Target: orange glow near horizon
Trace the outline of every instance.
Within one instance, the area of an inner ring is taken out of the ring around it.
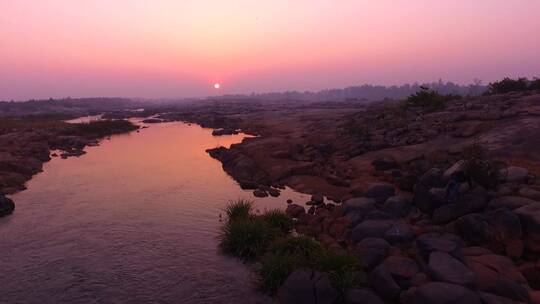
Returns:
[[[95,96],[175,97],[212,95],[212,79],[224,80],[230,93],[249,93],[253,91],[313,90],[367,83],[394,84],[442,79],[466,83],[478,78],[488,82],[506,76],[533,76],[540,68],[537,54],[540,49],[540,39],[536,39],[540,21],[535,15],[540,9],[540,1],[522,1],[519,5],[502,0],[454,1],[409,0],[353,1],[301,0],[297,1],[273,0],[250,1],[246,0],[217,1],[207,0],[158,0],[150,2],[141,0],[107,1],[103,0],[83,1],[53,0],[35,1],[21,0],[0,2],[0,99]]]

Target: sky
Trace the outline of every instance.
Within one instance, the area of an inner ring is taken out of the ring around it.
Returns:
[[[19,100],[45,98],[108,96],[155,98],[188,97],[240,93],[337,88],[367,83],[385,85],[442,80],[467,83],[479,78],[485,83],[505,77],[540,76],[540,33],[540,0],[338,0],[115,0],[0,0],[0,100]],[[215,82],[222,84],[219,90],[214,89]]]

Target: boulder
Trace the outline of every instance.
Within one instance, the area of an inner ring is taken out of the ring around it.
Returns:
[[[414,260],[405,257],[395,256],[390,256],[385,260],[370,273],[369,280],[372,287],[383,297],[390,300],[394,299],[398,299],[402,290],[407,290],[410,286],[410,279],[414,277],[419,271],[418,266]]]
[[[404,294],[401,303],[406,304],[480,304],[482,303],[479,296],[469,289],[462,286],[448,283],[438,282],[431,282],[418,287],[412,288]]]
[[[488,204],[488,209],[493,209],[506,208],[510,210],[512,210],[520,208],[531,204],[537,203],[539,203],[535,201],[528,198],[521,197],[517,196],[504,196],[491,200]]]
[[[525,304],[525,302],[517,301],[513,300],[503,297],[489,293],[483,292],[479,292],[479,294],[483,303],[484,304]]]
[[[419,183],[415,188],[413,200],[413,203],[421,212],[432,215],[433,211],[444,205],[448,203],[445,197],[445,190],[442,188],[429,188],[424,185]]]
[[[416,239],[416,246],[423,257],[428,258],[431,252],[438,251],[445,252],[455,257],[461,257],[461,242],[452,235],[436,233],[427,233],[420,236]]]
[[[525,168],[515,166],[511,166],[504,169],[501,169],[499,173],[501,177],[502,180],[506,182],[523,182],[527,180],[529,173],[529,171]]]
[[[326,275],[319,272],[307,269],[299,269],[290,274],[281,287],[278,289],[277,296],[279,303],[288,304],[332,304],[338,299],[339,295],[338,291],[331,286],[330,281]]]
[[[518,193],[520,196],[528,198],[533,200],[540,201],[540,191],[538,191],[528,187],[524,187],[520,188]]]
[[[408,215],[410,211],[410,203],[407,199],[400,196],[393,196],[389,198],[388,198],[382,207],[382,210],[390,214],[395,218],[400,218],[404,217]]]
[[[0,194],[0,217],[5,216],[10,214],[14,211],[15,207],[14,201],[6,197],[2,194]]]
[[[370,198],[361,197],[357,197],[359,198],[355,198],[349,199],[344,202],[343,201],[342,207],[344,214],[347,214],[352,211],[360,211],[365,214],[375,209],[375,200],[374,200]]]
[[[315,205],[319,205],[324,203],[324,196],[321,194],[314,194],[316,195],[312,195],[311,200]]]
[[[428,268],[430,274],[433,280],[445,282],[470,287],[474,287],[474,274],[461,262],[448,254],[444,252],[437,251],[431,253],[429,257]]]
[[[463,160],[460,160],[455,163],[449,168],[444,172],[443,177],[442,177],[444,181],[449,181],[453,174],[458,172],[463,171],[465,163]]]
[[[292,203],[288,205],[286,209],[286,214],[294,218],[296,218],[301,217],[299,216],[306,213],[304,212],[306,212],[304,207],[296,204],[292,204]]]
[[[376,171],[385,171],[387,170],[399,168],[399,166],[395,160],[387,157],[381,157],[371,162]]]
[[[348,291],[347,292],[345,296],[345,304],[384,304],[384,302],[372,291],[368,289],[352,289]]]
[[[257,197],[261,198],[268,197],[268,193],[265,191],[258,189],[256,190],[254,190],[253,193],[254,196]]]
[[[487,196],[485,191],[479,187],[478,187],[473,190],[459,197],[455,203],[445,205],[440,207],[434,211],[433,216],[433,222],[437,224],[443,224],[447,223],[467,214],[483,210],[487,204]]]
[[[529,297],[527,281],[514,265],[512,261],[506,257],[498,255],[483,255],[481,256],[470,256],[465,258],[467,264],[470,270],[474,273],[475,279],[475,285],[477,289],[481,291],[495,294],[500,296],[518,301],[529,302]]]
[[[375,183],[370,185],[364,193],[365,198],[366,197],[375,199],[375,201],[379,202],[383,202],[387,200],[387,199],[395,194],[395,189],[393,185],[386,183]]]
[[[540,262],[528,262],[519,266],[519,270],[520,270],[522,274],[526,279],[529,284],[533,289],[540,290]]]
[[[393,221],[389,220],[366,220],[356,225],[351,234],[352,240],[353,242],[357,243],[368,237],[383,238],[387,230],[393,225]]]
[[[384,237],[390,244],[395,245],[402,245],[410,243],[414,240],[415,235],[410,226],[404,221],[398,221],[390,228],[386,231]]]
[[[513,210],[519,217],[521,221],[524,235],[525,235],[525,244],[528,249],[536,253],[540,253],[540,203],[535,203]]]
[[[376,266],[386,258],[390,249],[390,244],[386,240],[379,238],[365,238],[356,245],[354,249],[356,254],[360,257],[360,263],[367,269],[371,269]]]

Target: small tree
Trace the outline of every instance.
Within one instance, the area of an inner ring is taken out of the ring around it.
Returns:
[[[406,105],[408,107],[438,108],[444,107],[445,103],[450,100],[462,98],[458,95],[449,94],[447,95],[442,95],[436,91],[425,86],[421,86],[421,90],[412,95],[407,98]]]
[[[525,91],[529,89],[529,82],[527,78],[518,78],[517,80],[506,77],[503,80],[494,82],[489,84],[487,92],[488,95],[493,94],[503,94],[511,92],[521,91]]]

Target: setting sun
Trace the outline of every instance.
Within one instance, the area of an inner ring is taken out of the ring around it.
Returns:
[[[215,89],[220,89],[221,85],[219,83],[215,83],[214,86]]]

